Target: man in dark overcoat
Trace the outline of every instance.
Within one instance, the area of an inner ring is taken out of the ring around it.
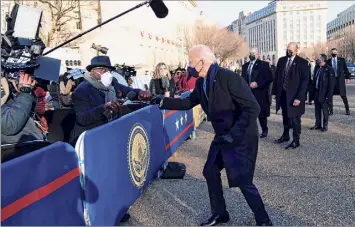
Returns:
[[[328,129],[329,107],[329,103],[333,95],[334,85],[335,78],[334,71],[331,66],[326,63],[328,57],[324,54],[319,55],[319,64],[315,70],[315,76],[312,85],[313,86],[312,90],[314,91],[313,95],[313,99],[315,103],[315,119],[316,117],[315,125],[310,130],[320,130],[326,132]],[[322,125],[322,112],[323,114],[323,128]]]
[[[165,98],[160,102],[160,108],[172,110],[188,110],[199,104],[207,114],[208,118],[211,122],[215,132],[215,137],[211,144],[206,163],[203,170],[203,174],[206,179],[209,193],[212,215],[209,219],[201,224],[203,226],[208,225],[212,226],[221,223],[225,223],[229,221],[229,214],[226,209],[226,204],[223,195],[223,190],[220,171],[225,168],[230,187],[239,187],[251,209],[254,213],[257,225],[272,225],[259,192],[253,183],[253,178],[258,148],[258,129],[256,119],[260,113],[260,108],[249,87],[242,77],[236,76],[234,72],[225,69],[218,66],[214,55],[208,46],[199,45],[192,48],[189,53],[189,74],[200,77],[196,82],[196,86],[188,98],[183,99]]]
[[[262,61],[258,59],[259,55],[258,50],[255,48],[251,50],[249,57],[250,61],[246,63],[242,66],[242,76],[250,87],[261,109],[260,113],[258,117],[259,121],[262,131],[260,138],[264,138],[267,137],[268,133],[267,119],[270,115],[270,108],[271,104],[269,95],[270,85],[273,80],[273,76],[269,66],[269,63]]]
[[[293,127],[293,140],[285,149],[293,148],[294,149],[300,146],[301,122],[301,117],[305,112],[305,102],[309,79],[309,71],[308,62],[304,59],[298,56],[297,55],[298,47],[297,43],[291,42],[287,47],[286,56],[279,59],[277,66],[273,88],[273,93],[276,97],[276,111],[278,111],[281,106],[282,112],[283,124],[284,128],[282,136],[274,142],[279,143],[279,144],[290,140],[289,129]]]
[[[350,112],[348,100],[346,94],[346,84],[350,83],[350,74],[348,69],[344,58],[338,56],[337,48],[333,48],[331,51],[331,55],[332,57],[327,60],[327,64],[331,66],[334,70],[335,74],[335,80],[334,95],[340,95],[343,101],[345,107],[346,113],[346,115],[350,115]],[[329,109],[330,115],[333,115],[333,97],[330,101],[329,105]]]

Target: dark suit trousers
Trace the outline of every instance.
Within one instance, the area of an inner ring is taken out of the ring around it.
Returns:
[[[347,96],[341,96],[343,102],[346,110],[347,111],[349,110],[349,106]],[[335,86],[334,90],[338,92],[339,92],[340,88],[339,87],[339,77],[337,77],[335,82]],[[329,110],[333,112],[333,96],[329,103]]]
[[[323,127],[324,127],[328,126],[329,112],[329,107],[327,102],[323,102],[321,103],[317,101],[315,101],[315,116],[316,120],[315,125],[321,127],[322,125],[322,120],[321,122],[322,116],[322,112],[323,114]]]
[[[293,128],[293,139],[294,141],[298,141],[300,140],[301,128],[301,116],[289,118],[288,116],[287,105],[288,105],[285,91],[282,91],[280,102],[282,111],[282,115],[283,121],[284,131],[282,136],[285,137],[289,138],[289,129]]]
[[[222,157],[219,151],[211,170],[208,170],[209,174],[205,176],[207,183],[211,207],[211,211],[213,215],[219,215],[224,216],[228,215],[226,208],[226,204],[223,195],[223,190],[220,171],[224,168]],[[249,206],[253,212],[257,223],[264,223],[269,221],[269,217],[265,209],[264,204],[258,190],[254,184],[244,185],[239,186],[239,187]]]
[[[260,124],[261,129],[262,127],[262,132],[268,133],[267,118],[265,117],[258,117],[259,122]]]

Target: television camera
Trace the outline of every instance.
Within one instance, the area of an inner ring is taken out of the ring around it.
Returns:
[[[19,76],[19,72],[22,71],[33,75],[37,78],[47,80],[51,80],[56,77],[54,75],[59,75],[60,65],[60,60],[42,56],[43,52],[46,47],[45,45],[39,36],[39,32],[42,16],[42,10],[26,6],[15,4],[10,14],[11,15],[6,15],[7,29],[5,34],[1,34],[1,68],[7,78],[14,80],[18,83]],[[43,67],[38,67],[41,65],[46,65]]]
[[[123,64],[121,65],[117,64],[113,66],[117,68],[116,69],[115,71],[124,77],[127,82],[131,77],[135,77],[137,73],[134,66],[130,66]]]

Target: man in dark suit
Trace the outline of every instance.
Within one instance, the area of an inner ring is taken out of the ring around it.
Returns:
[[[159,106],[163,109],[178,110],[186,110],[200,104],[211,122],[215,132],[215,137],[211,144],[206,163],[204,167],[203,174],[206,179],[209,193],[212,215],[209,219],[200,225],[208,225],[212,226],[221,223],[225,223],[229,221],[229,214],[226,209],[226,204],[223,195],[223,190],[220,171],[225,167],[228,181],[230,187],[239,187],[251,209],[254,213],[257,225],[272,225],[263,203],[262,199],[257,189],[253,183],[253,179],[258,147],[258,129],[256,119],[260,113],[260,108],[249,87],[242,77],[236,76],[235,73],[226,69],[219,67],[211,50],[207,46],[199,45],[191,49],[189,53],[189,74],[200,77],[196,82],[196,86],[188,98],[184,99],[164,98]]]
[[[275,77],[276,69],[276,65],[275,67],[274,63],[271,63],[271,59],[269,58],[267,58],[266,61],[267,62],[269,63],[270,69],[272,73],[272,75],[273,81],[270,83],[269,88],[270,86],[269,90],[269,94],[270,106],[272,102],[272,94],[273,82]]]
[[[242,76],[250,87],[261,109],[260,113],[258,117],[259,121],[262,131],[261,138],[267,137],[268,133],[267,119],[270,115],[270,105],[271,105],[269,93],[270,88],[270,84],[273,80],[273,76],[268,63],[258,59],[259,55],[258,50],[255,48],[251,50],[249,57],[250,61],[246,63],[242,66]]]
[[[335,80],[334,71],[331,66],[327,65],[327,57],[324,53],[319,56],[319,66],[317,66],[315,76],[312,84],[314,93],[313,99],[315,103],[315,117],[316,119],[315,126],[312,127],[311,130],[321,130],[325,133],[328,129],[329,107],[329,102],[333,96],[334,82]],[[321,121],[322,115],[323,111],[323,128]]]
[[[276,97],[276,111],[278,111],[281,106],[282,112],[283,124],[284,128],[282,136],[274,142],[279,143],[290,141],[289,130],[292,126],[293,130],[293,140],[285,149],[300,147],[301,121],[301,117],[305,112],[305,104],[306,92],[308,87],[309,77],[309,73],[308,62],[304,59],[297,56],[298,47],[297,43],[290,42],[287,47],[286,56],[279,59],[277,66],[273,88],[273,93]]]
[[[87,70],[91,73],[85,77],[86,80],[81,83],[75,90],[72,95],[73,104],[77,120],[71,135],[71,143],[74,144],[82,132],[104,124],[119,115],[121,106],[123,102],[122,101],[130,91],[135,91],[137,99],[143,100],[147,100],[151,99],[151,95],[149,92],[138,89],[133,89],[129,87],[119,84],[112,74],[111,71],[115,69],[112,65],[108,56],[96,56],[91,61],[91,65],[87,66]]]
[[[306,94],[306,98],[307,96],[308,93],[308,105],[312,105],[313,91],[313,75],[315,64],[314,59],[311,60],[311,59],[307,57],[306,60],[308,61],[309,73],[309,81],[308,88]]]
[[[335,75],[335,80],[334,95],[340,95],[343,101],[346,111],[346,115],[350,115],[350,111],[348,101],[346,94],[346,84],[350,83],[350,74],[346,65],[345,59],[341,57],[338,57],[337,49],[335,48],[331,49],[332,57],[326,62],[334,69]],[[329,109],[330,115],[333,115],[333,97],[330,101],[329,105]]]

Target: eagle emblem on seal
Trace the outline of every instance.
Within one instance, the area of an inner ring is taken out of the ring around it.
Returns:
[[[132,128],[129,136],[128,147],[128,160],[129,168],[131,179],[134,185],[138,188],[143,187],[147,176],[147,172],[149,168],[150,158],[150,146],[147,134],[144,128],[141,124],[135,124]]]

